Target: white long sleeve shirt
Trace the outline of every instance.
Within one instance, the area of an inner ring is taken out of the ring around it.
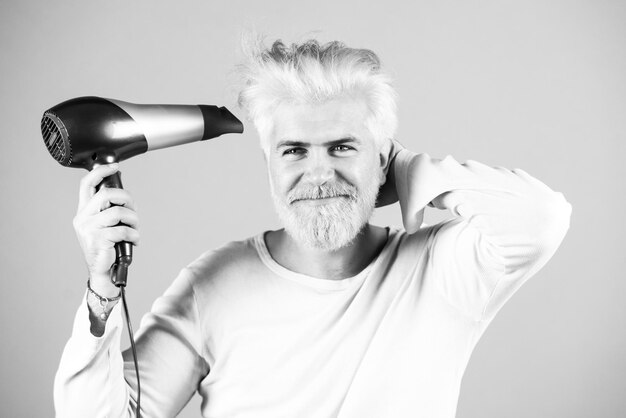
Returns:
[[[142,391],[142,417],[174,417],[197,390],[202,397],[202,417],[319,417],[330,418],[399,417],[450,418],[455,416],[462,376],[476,343],[503,304],[553,256],[569,228],[571,205],[559,194],[521,170],[510,171],[473,162],[462,165],[450,158],[432,161],[431,174],[464,176],[463,184],[447,181],[425,201],[441,195],[439,204],[449,206],[457,217],[432,226],[427,226],[410,235],[401,230],[389,229],[387,242],[378,257],[356,276],[340,280],[328,280],[291,272],[273,260],[266,246],[263,234],[207,252],[185,268],[142,320],[136,339]],[[119,352],[122,324],[119,304],[114,308],[101,338],[91,335],[87,306],[83,301],[76,315],[72,336],[66,345],[55,381],[55,406],[59,417],[108,417],[133,416],[136,382],[130,352]],[[401,186],[410,155],[404,152],[397,156],[396,175]]]

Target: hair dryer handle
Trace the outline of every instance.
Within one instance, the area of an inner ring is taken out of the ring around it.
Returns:
[[[128,266],[132,263],[132,250],[133,246],[131,242],[122,241],[115,244],[116,260],[112,267],[113,271],[111,278],[112,282],[118,287],[122,286],[126,287]],[[123,189],[120,172],[117,172],[112,175],[104,178],[102,182],[96,187],[96,191],[103,187]],[[117,226],[124,224],[120,222]],[[115,207],[119,205],[111,205]]]

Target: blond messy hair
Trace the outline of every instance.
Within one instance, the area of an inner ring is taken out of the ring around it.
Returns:
[[[382,69],[379,57],[372,50],[351,48],[338,41],[333,41],[322,45],[316,40],[309,40],[303,43],[287,46],[280,40],[275,41],[270,48],[266,48],[262,40],[258,38],[242,41],[245,60],[238,68],[243,87],[239,93],[238,102],[258,131],[262,147],[267,156],[269,149],[269,136],[272,130],[272,113],[282,103],[295,103],[320,104],[347,94],[365,98],[371,115],[365,122],[379,147],[395,136],[397,128],[397,95],[391,83],[391,77]]]

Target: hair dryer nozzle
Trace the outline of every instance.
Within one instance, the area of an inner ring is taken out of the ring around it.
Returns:
[[[204,121],[204,131],[202,139],[203,140],[214,138],[227,133],[243,133],[244,128],[242,122],[236,117],[225,107],[220,107],[209,105],[198,105],[201,111]]]

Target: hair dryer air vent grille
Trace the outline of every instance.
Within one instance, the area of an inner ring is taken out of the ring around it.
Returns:
[[[67,130],[62,122],[54,113],[48,111],[44,113],[41,122],[41,130],[44,141],[49,152],[60,164],[67,166],[71,163],[72,155],[71,146],[68,137]]]

